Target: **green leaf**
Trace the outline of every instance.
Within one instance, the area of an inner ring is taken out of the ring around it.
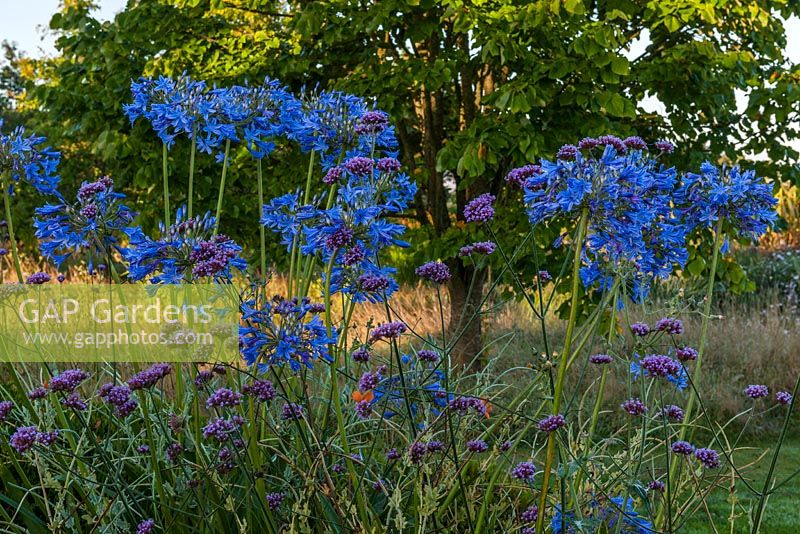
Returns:
[[[698,256],[691,261],[687,264],[687,271],[694,276],[699,276],[705,269],[706,263],[702,257]]]

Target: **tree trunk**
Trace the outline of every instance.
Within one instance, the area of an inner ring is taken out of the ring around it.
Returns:
[[[450,301],[450,318],[447,338],[448,344],[452,347],[451,354],[453,365],[460,370],[467,372],[477,372],[483,368],[483,356],[481,352],[483,347],[482,332],[482,322],[480,306],[483,295],[483,285],[486,275],[486,270],[463,265],[460,259],[451,262],[450,268],[452,276],[448,286]]]

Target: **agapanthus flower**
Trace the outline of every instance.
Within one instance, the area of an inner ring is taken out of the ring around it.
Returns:
[[[694,446],[689,443],[685,441],[676,441],[671,445],[671,449],[673,453],[683,455],[690,455],[695,451]]]
[[[757,399],[766,397],[770,394],[767,385],[748,385],[744,391],[745,395],[746,395],[752,399]]]
[[[517,464],[511,471],[511,476],[516,479],[525,481],[526,482],[531,482],[533,479],[537,471],[535,466],[533,463],[524,461]]]
[[[645,297],[652,281],[668,277],[675,265],[683,266],[688,258],[685,248],[685,228],[669,204],[662,200],[673,193],[676,182],[676,170],[662,167],[644,150],[627,151],[623,141],[613,136],[603,136],[593,141],[606,147],[601,155],[591,152],[584,154],[574,147],[562,149],[555,162],[541,161],[542,172],[526,180],[524,198],[530,222],[534,224],[555,219],[576,221],[585,210],[588,218],[588,227],[581,257],[581,279],[585,287],[609,288],[613,278],[619,277],[632,286],[631,293],[638,301]]]
[[[792,394],[787,391],[782,390],[775,393],[775,399],[777,403],[784,405],[788,405],[792,403],[793,398]]]
[[[234,271],[245,271],[246,263],[239,255],[242,248],[226,236],[214,233],[215,218],[208,212],[202,217],[186,218],[186,208],[182,207],[177,210],[175,223],[168,228],[160,224],[161,238],[153,239],[146,235],[139,226],[125,229],[129,239],[129,246],[121,250],[123,258],[129,262],[128,278],[136,281],[146,279],[153,284],[170,283],[181,283],[191,279],[208,278],[217,281],[230,281]]]
[[[713,227],[720,218],[726,221],[728,231],[735,237],[744,237],[756,239],[763,234],[777,222],[776,205],[777,201],[772,192],[772,186],[757,176],[753,170],[746,171],[737,166],[719,168],[708,162],[701,164],[700,173],[689,173],[684,176],[681,185],[675,193],[674,201],[682,218],[690,228],[705,227]]]
[[[19,126],[10,133],[6,134],[0,131],[0,175],[9,175],[12,181],[3,185],[9,188],[12,192],[17,183],[23,180],[29,183],[41,194],[59,195],[57,189],[60,179],[57,173],[57,168],[60,161],[60,154],[48,147],[41,146],[45,143],[45,138],[32,135],[26,136],[25,127]],[[0,129],[4,126],[0,118]]]
[[[699,448],[694,451],[695,457],[707,468],[716,468],[720,466],[720,461],[718,452],[712,449],[704,448]]]
[[[119,240],[136,215],[122,202],[126,196],[113,190],[113,182],[109,177],[104,177],[94,182],[83,182],[78,192],[76,202],[70,203],[62,198],[58,203],[49,203],[35,210],[34,227],[42,254],[53,261],[59,268],[67,258],[79,257],[87,262],[88,267],[91,272],[96,261],[104,261],[119,249]]]
[[[490,221],[494,217],[495,211],[493,205],[496,198],[493,194],[485,193],[470,201],[464,208],[464,219],[468,222],[478,222],[482,223]]]
[[[624,401],[621,405],[622,409],[629,414],[633,416],[639,416],[645,414],[648,410],[645,404],[638,398],[631,398]]]
[[[240,329],[240,351],[246,363],[251,366],[256,365],[260,371],[264,372],[272,365],[288,364],[293,371],[298,371],[304,366],[310,368],[317,359],[329,360],[329,344],[335,344],[338,337],[335,329],[328,335],[318,308],[314,307],[309,298],[288,300],[279,296],[265,301],[259,294],[242,302],[242,325]]]
[[[451,274],[447,265],[439,261],[430,261],[416,268],[415,272],[419,276],[436,284],[443,284],[450,280]]]
[[[566,421],[563,415],[559,414],[551,415],[541,420],[537,425],[537,427],[540,431],[548,433],[553,432],[566,425]]]

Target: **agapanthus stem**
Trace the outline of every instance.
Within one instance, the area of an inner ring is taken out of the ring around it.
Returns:
[[[191,141],[189,173],[187,208],[187,217],[191,219],[193,214],[193,187],[195,163],[196,141],[196,137],[197,127],[195,123],[193,125]]]
[[[260,257],[261,277],[266,279],[266,243],[265,228],[263,224],[259,224],[260,240]],[[259,158],[257,162],[258,196],[259,196],[259,219],[264,205],[263,183],[262,160]]]
[[[16,240],[14,232],[10,205],[11,205],[9,189],[10,185],[4,179],[0,185],[3,189],[4,204],[7,227],[16,274],[20,283],[24,282],[23,277]]]
[[[368,516],[352,458],[343,415],[337,374],[339,354],[335,344],[331,343],[329,347],[331,360],[330,365],[330,377],[332,392],[331,396],[334,406],[342,449],[345,455],[345,462],[350,475],[357,506],[362,523],[362,527],[366,532],[368,528]],[[331,292],[331,275],[338,250],[334,251],[326,267],[324,293],[326,334],[330,339],[332,335]]]
[[[163,184],[164,206],[164,223],[167,228],[170,226],[170,211],[169,207],[170,203],[169,196],[168,167],[168,148],[166,143],[162,143],[162,164]]]
[[[216,208],[214,230],[214,235],[218,234],[223,200],[228,165],[228,161],[230,149],[230,141],[229,138],[226,142],[223,161],[223,165],[220,182],[217,206]]]
[[[572,339],[578,314],[580,281],[580,272],[581,256],[588,223],[588,208],[584,208],[581,213],[576,235],[573,262],[571,297],[571,306],[564,344],[557,372],[552,404],[554,416],[558,414],[561,406],[564,380],[571,354]],[[546,458],[544,467],[539,510],[536,525],[536,534],[542,534],[544,527],[544,519],[546,515],[546,507],[550,473],[555,455],[555,432],[548,433]]]

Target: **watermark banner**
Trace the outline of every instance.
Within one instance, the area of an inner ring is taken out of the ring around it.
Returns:
[[[4,285],[0,287],[0,362],[233,362],[238,360],[238,291],[234,285],[135,285],[88,285]]]

